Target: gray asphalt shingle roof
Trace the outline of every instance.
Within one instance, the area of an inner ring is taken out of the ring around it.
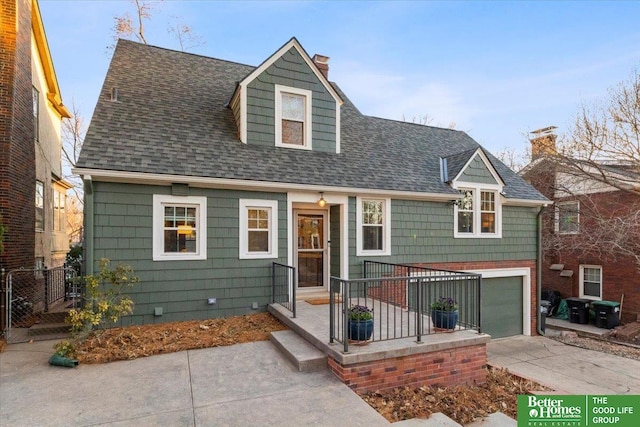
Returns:
[[[76,168],[217,178],[240,179],[297,184],[434,193],[457,194],[449,185],[440,181],[440,158],[474,150],[480,146],[464,132],[384,119],[362,115],[338,87],[332,84],[344,101],[341,111],[341,154],[243,144],[239,140],[232,112],[227,105],[239,81],[256,67],[120,40],[115,50]],[[506,184],[506,197],[535,200],[546,200],[539,193],[485,150]],[[115,86],[118,90],[118,101],[110,101],[110,90]]]

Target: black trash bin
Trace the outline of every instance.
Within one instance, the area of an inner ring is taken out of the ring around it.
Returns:
[[[593,301],[593,307],[595,312],[595,316],[596,326],[600,328],[604,328],[609,329],[613,328],[619,324],[619,319],[620,303],[611,301]]]
[[[572,297],[566,299],[567,305],[569,309],[569,320],[571,323],[588,324],[589,322],[589,306],[591,302],[590,300],[586,299]]]

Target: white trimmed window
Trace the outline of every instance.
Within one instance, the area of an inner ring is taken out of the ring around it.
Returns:
[[[312,99],[312,91],[278,85],[275,85],[275,145],[283,147],[306,149],[312,149],[312,109],[311,105]]]
[[[391,203],[390,199],[382,199],[366,198],[356,197],[356,226],[357,256],[364,256],[391,255],[391,214],[390,216]]]
[[[54,188],[53,193],[54,197],[53,210],[53,225],[54,231],[65,231],[66,227],[65,206],[66,194],[61,192]]]
[[[207,197],[153,195],[153,261],[176,260],[205,260],[207,256],[207,217]]]
[[[499,191],[496,190],[478,187],[474,188],[460,188],[459,190],[463,197],[457,201],[454,208],[454,236],[459,238],[466,237],[497,238],[501,238],[501,209]]]
[[[580,293],[581,298],[597,300],[602,300],[602,267],[594,265],[580,265],[579,269],[580,273],[579,279]]]
[[[579,234],[579,210],[580,206],[578,201],[572,201],[570,202],[565,202],[557,203],[555,210],[555,231],[559,234]]]
[[[32,98],[33,110],[34,132],[34,140],[37,141],[39,140],[39,91],[34,87],[32,87]]]
[[[239,234],[240,238],[239,247],[239,259],[247,259],[278,258],[278,235],[277,231],[278,223],[278,202],[275,200],[262,200],[240,199],[239,204]]]
[[[44,231],[44,184],[40,181],[36,181],[35,190],[35,227],[36,231]]]

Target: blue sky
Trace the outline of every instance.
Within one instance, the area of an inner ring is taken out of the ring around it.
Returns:
[[[522,151],[527,144],[525,133],[554,124],[561,132],[570,126],[581,104],[594,102],[606,96],[608,89],[640,69],[640,5],[639,1],[537,2],[405,2],[401,1],[355,2],[292,2],[165,1],[156,6],[145,32],[149,44],[174,49],[179,49],[178,42],[167,33],[167,23],[177,16],[206,42],[190,52],[257,66],[294,35],[311,56],[315,53],[331,56],[329,80],[335,81],[364,114],[399,120],[429,116],[432,125],[448,126],[452,122],[492,152],[509,146]],[[105,47],[112,42],[113,16],[135,11],[128,1],[72,1],[40,0],[40,6],[51,51],[65,104],[70,105],[73,99],[88,121],[94,108],[111,56]]]

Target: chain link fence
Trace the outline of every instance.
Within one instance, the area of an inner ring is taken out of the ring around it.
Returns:
[[[84,287],[82,282],[77,276],[76,270],[70,267],[45,268],[19,269],[10,271],[2,277],[2,297],[3,333],[7,343],[27,342],[31,340],[53,339],[69,335],[70,325],[64,322],[70,308],[80,308]]]

